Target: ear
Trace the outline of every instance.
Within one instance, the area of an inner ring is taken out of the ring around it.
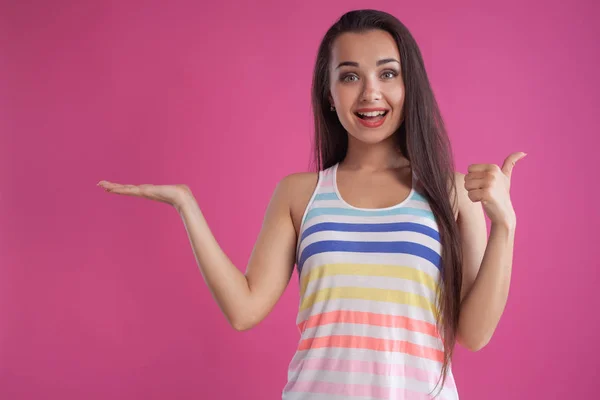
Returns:
[[[328,99],[331,106],[335,105],[334,104],[333,98],[329,92],[328,97]]]

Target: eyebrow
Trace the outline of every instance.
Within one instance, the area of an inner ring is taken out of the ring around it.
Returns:
[[[393,58],[385,58],[387,59],[382,59],[377,61],[376,65],[379,66],[388,63],[395,62],[399,64],[401,63],[397,60]],[[348,66],[359,67],[359,63],[358,62],[348,61],[343,61],[335,68],[338,69],[343,66]]]

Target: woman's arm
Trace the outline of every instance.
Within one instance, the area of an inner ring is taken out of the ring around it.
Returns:
[[[199,268],[212,294],[231,325],[238,330],[246,330],[257,324],[268,314],[287,286],[295,265],[296,231],[294,224],[298,218],[298,210],[307,204],[309,197],[309,190],[314,189],[316,179],[312,179],[312,174],[293,174],[281,180],[275,189],[265,215],[263,225],[244,274],[228,258],[215,239],[188,185],[126,185],[103,181],[97,184],[107,192],[121,195],[139,197],[169,204],[177,210],[183,221]]]
[[[458,336],[459,343],[471,351],[478,351],[489,342],[503,312],[507,299],[511,274],[512,248],[512,243],[514,239],[514,227],[504,227],[492,224],[490,235],[488,240],[484,213],[480,203],[475,203],[470,200],[464,187],[464,175],[457,174],[458,203],[459,207],[458,224],[462,239],[463,263],[463,278]]]
[[[186,192],[176,207],[184,223],[199,268],[215,300],[231,325],[237,330],[247,330],[259,323],[269,313],[284,291],[292,274],[295,261],[296,234],[291,217],[290,210],[293,176],[288,176],[277,185],[267,209],[261,230],[244,274],[232,263],[216,241],[191,191]]]
[[[469,177],[456,173],[456,179],[459,212],[457,220],[462,239],[463,261],[463,284],[461,296],[461,306],[458,330],[458,341],[469,350],[476,351],[484,347],[490,340],[504,311],[508,296],[512,269],[513,253],[516,224],[516,218],[509,196],[510,180],[512,169],[517,161],[526,155],[523,153],[515,153],[507,158],[502,168],[489,164],[473,165],[469,167]],[[488,240],[485,219],[486,213],[492,222]]]

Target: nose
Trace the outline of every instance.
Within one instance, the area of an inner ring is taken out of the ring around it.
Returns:
[[[377,79],[368,78],[362,81],[364,82],[363,89],[361,95],[360,101],[365,103],[369,103],[379,101],[381,98],[381,94],[379,86]]]

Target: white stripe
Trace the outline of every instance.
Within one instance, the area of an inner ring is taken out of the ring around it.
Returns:
[[[364,351],[364,349],[360,349],[336,347],[324,347],[322,348],[317,348],[300,351],[294,356],[289,364],[289,369],[294,369],[295,365],[305,359],[320,358],[328,358],[344,360],[352,360],[382,363],[381,352],[369,351]],[[401,365],[405,365],[423,370],[438,377],[441,372],[442,363],[436,361],[403,353],[389,353],[385,359],[385,364]],[[448,379],[452,376],[452,365],[450,365]]]
[[[292,377],[291,381],[311,381],[326,382],[338,384],[346,384],[349,382],[356,385],[366,385],[377,386],[391,389],[391,398],[395,398],[394,389],[406,389],[425,394],[433,390],[435,383],[422,382],[408,377],[401,376],[381,375],[358,372],[344,372],[325,370],[319,370],[308,369],[304,370],[300,370],[298,374],[292,373]]]
[[[397,214],[399,215],[377,216],[359,216],[337,215],[322,215],[314,217],[305,222],[302,232],[310,227],[320,223],[328,222],[351,223],[364,223],[369,224],[407,222],[416,223],[427,226],[437,231],[438,231],[438,226],[435,221],[421,216],[409,214]]]
[[[296,324],[306,321],[310,316],[325,313],[342,310],[347,310],[382,314],[407,317],[419,321],[423,321],[435,325],[436,323],[433,313],[419,307],[405,304],[359,299],[341,299],[337,298],[315,303],[312,307],[297,312]]]
[[[311,208],[341,208],[343,207],[342,202],[341,204],[339,200],[315,200],[313,203],[313,207]]]
[[[312,208],[349,208],[338,198],[337,199],[325,200],[316,199],[312,204]],[[415,208],[428,211],[432,211],[429,204],[421,201],[415,200],[410,199],[410,200],[397,207],[400,208]],[[334,192],[322,190],[317,194],[334,195],[338,195]],[[377,211],[382,209],[375,208],[371,209],[365,208],[361,208],[361,210],[372,211]],[[396,208],[392,206],[391,208],[385,208],[385,210]]]
[[[299,392],[283,391],[282,400],[348,400],[348,397],[344,395],[338,395],[317,393],[303,392]],[[360,396],[353,396],[351,400],[382,400],[376,398]],[[293,388],[291,385],[289,389]]]
[[[415,200],[411,198],[403,207],[416,208],[431,211],[432,211],[431,207],[430,207],[429,203],[420,201],[419,200]]]

